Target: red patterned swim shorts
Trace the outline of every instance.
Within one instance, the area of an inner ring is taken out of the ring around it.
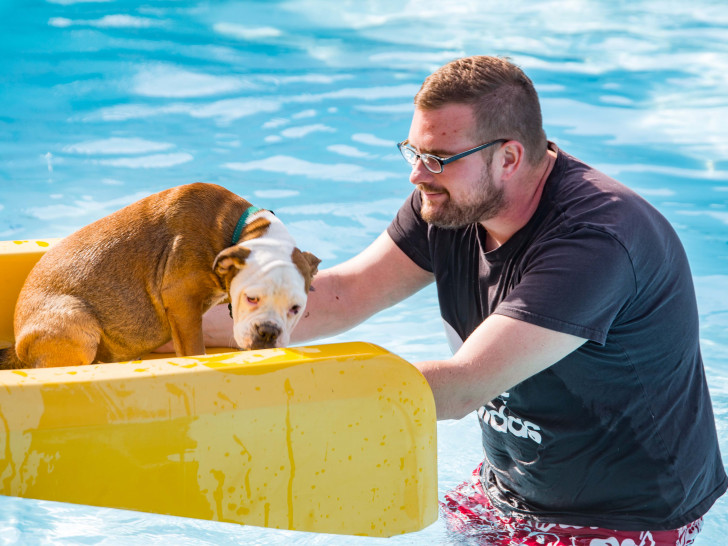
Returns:
[[[459,542],[487,546],[691,546],[702,528],[702,518],[681,528],[667,531],[621,531],[590,527],[581,527],[558,524],[538,523],[515,517],[504,516],[493,507],[485,494],[479,479],[479,469],[477,467],[470,479],[446,494],[440,508],[449,532],[458,537]]]

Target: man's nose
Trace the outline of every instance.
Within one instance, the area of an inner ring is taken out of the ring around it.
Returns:
[[[434,176],[424,165],[423,161],[418,157],[416,161],[412,168],[411,173],[409,179],[412,184],[417,185],[424,183],[431,182]]]

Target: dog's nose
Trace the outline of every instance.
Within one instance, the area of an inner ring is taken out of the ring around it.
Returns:
[[[256,326],[256,330],[259,340],[267,347],[271,347],[275,346],[277,339],[280,334],[281,330],[276,324],[270,323],[263,323]]]

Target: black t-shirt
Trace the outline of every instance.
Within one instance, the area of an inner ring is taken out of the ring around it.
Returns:
[[[629,530],[664,530],[678,528],[702,516],[728,486],[719,451],[713,413],[699,347],[698,316],[690,269],[683,247],[668,221],[642,198],[624,186],[559,150],[539,205],[530,222],[499,248],[486,252],[486,231],[479,223],[455,230],[430,226],[420,218],[420,193],[415,190],[387,230],[395,242],[416,264],[435,275],[441,312],[454,350],[493,312],[589,340],[575,352],[495,398],[479,410],[485,456],[481,479],[492,504],[504,512],[538,521]]]

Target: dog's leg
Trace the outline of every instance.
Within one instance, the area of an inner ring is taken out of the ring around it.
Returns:
[[[191,312],[191,310],[175,309],[167,308],[167,316],[169,321],[172,338],[177,356],[185,356],[205,354],[205,348],[203,339],[202,322],[202,314]]]
[[[65,315],[62,320],[53,321],[53,316],[45,327],[38,325],[22,330],[16,341],[16,350],[18,358],[26,367],[37,368],[82,365],[87,365],[94,361],[101,335],[101,330],[93,316],[83,313],[75,313],[71,316]]]
[[[201,301],[195,297],[194,292],[177,288],[162,293],[166,315],[177,356],[185,356],[205,354],[202,325],[202,315],[206,309]]]
[[[165,313],[169,324],[171,335],[177,356],[185,356],[205,354],[202,325],[202,315],[213,303],[211,295],[220,291],[212,272],[202,269],[190,271],[190,265],[199,260],[191,243],[180,237],[175,240],[175,248],[170,252],[165,265],[165,271],[160,293]]]
[[[17,369],[27,367],[24,363],[19,360],[15,351],[15,347],[11,346],[4,349],[0,349],[0,369]]]

